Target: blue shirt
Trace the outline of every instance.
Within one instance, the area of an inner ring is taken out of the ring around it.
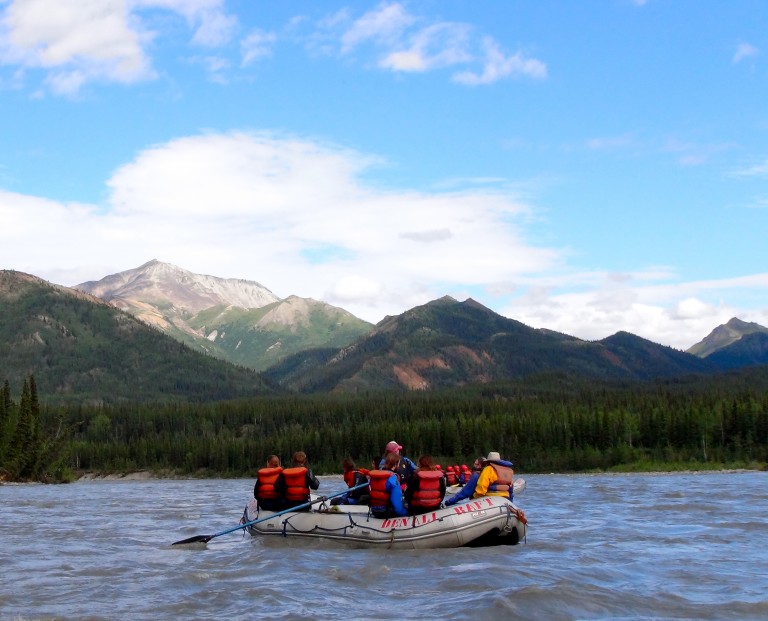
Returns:
[[[399,477],[394,472],[386,482],[386,491],[388,492],[393,509],[394,514],[397,516],[407,516],[407,510],[404,505],[402,491],[400,484]]]

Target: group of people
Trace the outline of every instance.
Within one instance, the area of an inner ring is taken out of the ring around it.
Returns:
[[[269,511],[279,511],[305,505],[310,500],[311,490],[319,489],[319,481],[308,467],[306,454],[301,450],[293,454],[291,467],[283,468],[280,459],[277,455],[272,455],[267,459],[266,466],[258,471],[257,478],[254,488],[254,496],[257,500],[260,508]]]
[[[512,462],[501,459],[500,453],[492,451],[485,457],[476,458],[471,471],[461,471],[461,479],[454,468],[445,473],[428,454],[420,456],[416,463],[402,454],[403,447],[394,440],[386,444],[383,458],[372,469],[358,468],[353,460],[347,457],[342,463],[345,481],[350,491],[333,499],[331,504],[367,504],[373,517],[383,518],[421,514],[466,500],[486,496],[502,496],[513,500],[514,471]],[[318,490],[319,482],[308,467],[306,455],[302,451],[293,455],[293,467],[283,469],[277,456],[271,455],[265,467],[259,470],[253,493],[260,507],[271,512],[295,507],[309,509],[311,490]],[[463,485],[457,493],[445,500],[448,478],[452,473],[459,484],[463,481]]]

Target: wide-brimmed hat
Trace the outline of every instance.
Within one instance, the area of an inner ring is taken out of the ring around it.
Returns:
[[[500,461],[501,458],[499,453],[494,451],[490,451],[485,459],[485,461]]]
[[[403,449],[403,447],[393,440],[393,441],[388,442],[385,448],[385,453],[396,452],[397,452]]]

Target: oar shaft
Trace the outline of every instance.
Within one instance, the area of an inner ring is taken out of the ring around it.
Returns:
[[[189,544],[194,543],[206,543],[212,539],[247,527],[273,518],[288,513],[297,511],[328,499],[343,495],[351,491],[365,487],[367,487],[368,483],[364,483],[333,494],[327,495],[287,509],[277,512],[265,517],[243,523],[223,531],[210,535],[199,535],[175,542],[171,545]]]

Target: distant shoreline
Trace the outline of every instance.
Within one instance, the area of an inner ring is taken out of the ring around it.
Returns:
[[[584,471],[580,472],[541,472],[519,473],[519,476],[601,476],[650,475],[657,476],[683,474],[725,474],[730,473],[767,472],[763,469],[737,468],[730,469],[726,468],[715,469],[654,471],[640,472],[636,471],[620,472],[613,471],[607,472]],[[159,479],[172,480],[201,480],[222,478],[214,476],[198,477],[190,475],[173,475],[143,470],[134,472],[101,474],[93,473],[86,473],[76,479],[76,481],[138,481]],[[342,473],[327,475],[318,475],[318,479],[334,479],[341,478]],[[226,477],[235,479],[239,478],[243,479],[256,478],[255,477]]]

